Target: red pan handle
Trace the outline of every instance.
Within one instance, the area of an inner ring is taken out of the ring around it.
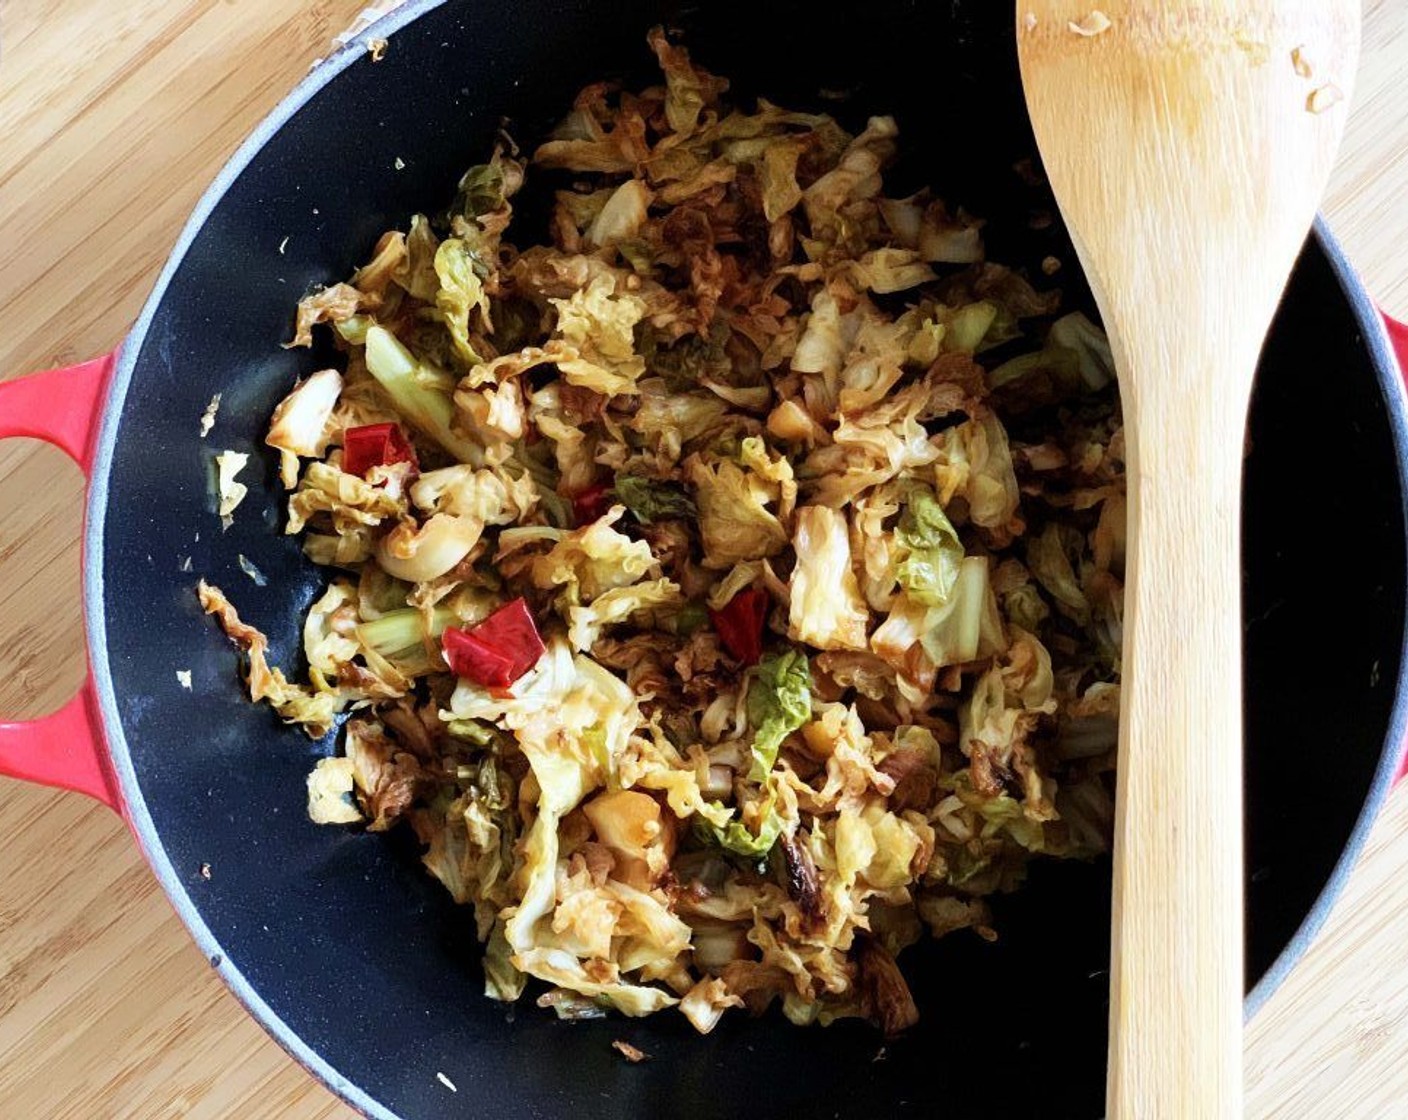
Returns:
[[[1387,314],[1382,313],[1389,340],[1398,362],[1400,374],[1408,381],[1408,324],[1396,320]],[[1396,781],[1402,781],[1408,774],[1408,744],[1404,744],[1404,752],[1400,758],[1399,768],[1396,777]]]
[[[1388,335],[1398,360],[1401,371],[1408,377],[1408,325],[1398,321],[1383,312]]]
[[[0,722],[0,774],[89,794],[120,813],[124,812],[103,731],[90,668],[78,693],[57,711],[31,721]],[[0,437],[31,437],[45,440],[59,447],[76,461],[86,476],[90,474],[101,417],[117,356],[116,352],[81,364],[0,383]]]

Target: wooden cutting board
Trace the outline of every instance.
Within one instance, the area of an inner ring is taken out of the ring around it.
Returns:
[[[0,0],[0,376],[14,376],[104,353],[123,338],[197,197],[237,144],[365,7],[365,0]],[[0,1117],[8,1120],[160,1120],[175,1116],[223,1120],[345,1120],[354,1116],[267,1038],[208,969],[116,818],[85,799],[0,781]],[[1317,944],[1247,1031],[1249,1117],[1324,1120],[1408,1117],[1408,787],[1394,794],[1334,915]],[[15,440],[0,446],[0,710],[13,718],[56,708],[78,686],[83,665],[78,572],[81,484],[77,469],[54,448]],[[1367,0],[1363,72],[1341,163],[1325,210],[1383,306],[1408,318],[1408,100],[1401,87],[1401,60],[1408,56],[1408,1]]]

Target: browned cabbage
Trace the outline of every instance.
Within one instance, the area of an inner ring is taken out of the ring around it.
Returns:
[[[1109,349],[1098,327],[1019,273],[985,259],[981,222],[924,191],[890,198],[885,176],[903,140],[892,117],[874,116],[853,136],[829,116],[727,101],[728,86],[658,28],[648,35],[664,81],[635,93],[592,84],[526,161],[510,142],[465,174],[449,210],[385,233],[350,280],[313,293],[299,305],[292,346],[327,330],[343,360],[292,388],[269,427],[289,491],[287,527],[335,577],[303,628],[308,683],[292,683],[267,661],[267,640],[205,583],[200,599],[247,655],[250,695],[319,737],[346,711],[341,750],[309,775],[309,813],[318,822],[415,829],[428,871],[476,915],[490,997],[515,1000],[535,980],[540,1004],[567,1018],[677,1008],[703,1033],[731,1009],[776,1006],[798,1025],[863,1015],[894,1034],[921,1013],[902,976],[903,953],[924,932],[994,934],[984,896],[1018,886],[1032,857],[1091,857],[1106,845],[1119,688],[1125,514],[1122,435]],[[546,653],[506,690],[451,675],[439,638],[522,596],[542,633]],[[348,428],[399,422],[419,461],[343,471]],[[542,181],[552,211],[545,229],[514,221],[513,200],[527,174]],[[238,501],[237,456],[224,464],[225,510]]]

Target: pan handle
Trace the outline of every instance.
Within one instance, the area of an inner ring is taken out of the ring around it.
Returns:
[[[1401,372],[1408,378],[1408,325],[1395,319],[1386,313],[1381,312],[1391,344],[1397,358]]]
[[[123,806],[107,747],[90,668],[78,694],[56,711],[33,720],[0,723],[0,774],[88,794],[122,814]],[[90,474],[107,391],[117,359],[116,351],[88,362],[0,383],[0,437],[33,437],[57,445],[78,463],[86,476]]]
[[[1397,360],[1401,376],[1408,382],[1408,325],[1381,311],[1382,316],[1390,343]],[[1408,744],[1405,744],[1404,752],[1400,758],[1399,766],[1394,782],[1402,782],[1408,774]]]

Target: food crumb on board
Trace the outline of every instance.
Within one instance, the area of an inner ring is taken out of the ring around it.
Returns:
[[[621,1039],[612,1041],[612,1047],[622,1054],[630,1063],[638,1063],[647,1059],[648,1055],[640,1049]]]
[[[1315,89],[1308,95],[1306,103],[1307,111],[1313,114],[1323,113],[1335,105],[1344,100],[1344,93],[1335,83],[1328,83]]]
[[[209,881],[212,877],[212,871],[211,866],[207,861],[200,864],[199,872],[200,876],[203,880]]]
[[[1053,275],[1061,269],[1062,263],[1056,256],[1047,255],[1041,263],[1041,268],[1043,273],[1048,276]]]
[[[372,38],[367,41],[366,45],[371,58],[372,62],[379,62],[384,58],[388,45],[388,41],[384,38]]]
[[[192,557],[187,556],[182,559],[178,570],[184,573],[193,571],[192,561]]]
[[[1030,11],[1024,16],[1023,23],[1024,30],[1028,32],[1034,31],[1039,22],[1036,13]]]
[[[458,1092],[457,1088],[453,1082],[442,1072],[437,1072],[436,1077],[438,1081],[452,1092]]]
[[[203,439],[209,434],[215,423],[223,395],[217,391],[212,397],[201,417],[200,424],[200,435]]]
[[[258,567],[242,553],[237,556],[238,564],[244,573],[259,587],[267,586],[267,578]]]
[[[290,239],[290,237],[286,235],[279,244],[278,251],[281,255],[284,255],[288,243]]]
[[[1291,60],[1295,73],[1302,78],[1310,78],[1313,74],[1313,67],[1308,57],[1304,46],[1296,46],[1291,52]]]
[[[192,690],[192,670],[176,670],[176,677],[181,687],[187,690]]]
[[[394,162],[395,169],[399,171],[403,170],[406,166],[405,161],[399,155]]]
[[[1098,9],[1094,9],[1080,21],[1069,21],[1068,26],[1069,30],[1084,37],[1094,37],[1108,30],[1111,26],[1111,21],[1105,13]]]

